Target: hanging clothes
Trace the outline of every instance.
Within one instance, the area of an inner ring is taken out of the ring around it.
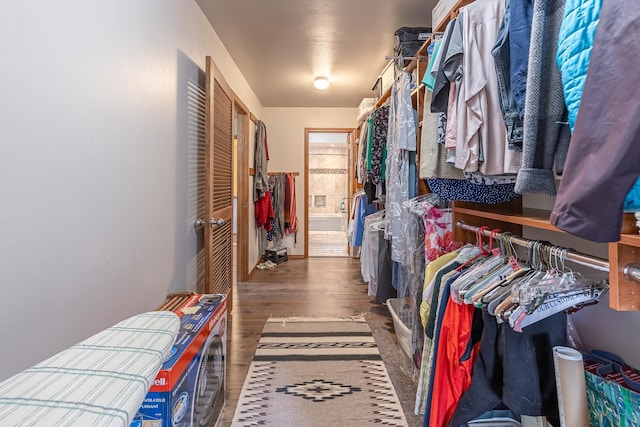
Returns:
[[[564,10],[564,0],[534,1],[531,38],[525,107],[522,166],[518,173],[515,189],[518,194],[529,193],[556,194],[556,189],[553,171],[554,164],[557,175],[562,174],[571,136],[567,118],[567,111],[564,101],[561,76],[556,60],[557,42]]]
[[[483,311],[484,328],[480,342],[479,354],[473,368],[471,385],[460,399],[450,424],[456,426],[461,425],[481,415],[485,412],[504,404],[517,415],[542,416],[555,420],[559,419],[553,357],[553,347],[566,345],[566,313],[558,313],[524,329],[522,333],[513,331],[508,324],[497,324],[494,317]]]
[[[467,172],[479,171],[486,175],[517,174],[521,161],[521,153],[508,149],[506,131],[499,104],[496,70],[491,52],[497,38],[504,11],[504,0],[477,0],[468,6],[461,8],[457,18],[462,22],[463,40],[463,53],[462,68],[464,72],[458,95],[458,130],[455,166]]]
[[[271,195],[269,191],[263,193],[261,198],[255,202],[254,206],[255,210],[256,226],[258,228],[263,228],[267,231],[271,231],[272,227],[272,221],[275,217]]]
[[[447,25],[442,40],[442,44],[439,50],[437,59],[438,63],[433,66],[431,72],[435,74],[435,81],[433,87],[433,97],[430,105],[432,113],[446,112],[449,100],[450,88],[449,82],[455,79],[454,75],[457,71],[457,67],[452,64],[452,57],[455,58],[459,53],[461,56],[462,42],[462,33],[457,19],[453,19]]]
[[[268,179],[268,162],[269,158],[268,154],[267,135],[266,127],[262,121],[258,121],[255,137],[254,154],[254,179],[253,192],[254,202],[257,202],[265,192],[269,190]]]
[[[424,288],[421,296],[419,318],[416,323],[423,326],[423,345],[421,355],[420,372],[416,397],[415,412],[419,414],[429,413],[427,409],[430,404],[428,397],[433,378],[432,370],[437,352],[434,346],[437,341],[437,337],[440,331],[439,325],[442,318],[447,301],[444,297],[447,281],[453,274],[457,274],[456,269],[475,256],[475,252],[467,248],[444,255],[428,264],[425,274]]]
[[[533,0],[511,0],[510,5],[509,26],[508,30],[509,36],[509,55],[510,59],[509,66],[510,81],[512,93],[517,107],[520,118],[524,120],[527,83],[527,77],[533,13]]]
[[[276,242],[279,242],[283,240],[285,233],[285,178],[284,174],[278,174],[276,175],[269,176],[269,187],[271,191],[274,215],[275,219],[275,224]]]
[[[427,90],[425,92],[420,151],[420,179],[440,178],[465,179],[463,172],[447,162],[447,155],[445,145],[438,143],[438,133],[439,117],[438,113],[430,113],[430,107],[432,96],[431,91]]]
[[[448,297],[448,286],[445,285],[445,290],[442,298],[447,301],[444,314],[439,329],[438,343],[436,353],[436,362],[433,372],[433,386],[430,392],[431,402],[428,414],[429,422],[427,423],[425,414],[425,425],[434,426],[446,426],[452,418],[461,396],[470,388],[472,379],[472,367],[479,351],[479,345],[482,329],[482,312],[471,305],[462,305],[453,303]]]
[[[417,143],[416,138],[416,121],[411,99],[411,75],[403,70],[393,86],[389,114],[389,130],[387,140],[386,178],[386,189],[387,193],[386,206],[386,216],[387,224],[385,228],[385,238],[391,241],[391,256],[394,261],[400,258],[403,247],[401,240],[403,227],[401,206],[403,202],[409,199],[410,177],[410,157],[409,152],[415,152]]]
[[[362,247],[362,240],[364,232],[364,221],[365,217],[377,211],[376,205],[373,203],[368,203],[366,195],[363,191],[355,193],[352,200],[352,209],[348,229],[348,236],[349,244],[353,247]]]
[[[379,247],[378,252],[378,266],[377,279],[378,277],[375,301],[380,304],[385,304],[389,298],[394,298],[398,295],[392,284],[393,278],[393,262],[391,258],[391,241],[384,239],[384,231],[380,230],[378,238]]]
[[[287,235],[292,234],[296,235],[297,239],[298,224],[298,220],[296,212],[295,178],[292,172],[285,174],[285,187],[284,210],[285,232]]]
[[[364,120],[360,127],[360,136],[356,142],[357,143],[355,159],[356,165],[355,169],[356,175],[356,180],[359,184],[363,184],[366,179],[366,166],[365,162],[366,154],[366,149],[369,136],[370,127],[369,126],[368,119]]]
[[[364,227],[363,240],[360,254],[361,268],[361,273],[363,281],[368,284],[368,295],[375,296],[377,292],[378,274],[379,236],[383,223],[384,211],[379,211],[364,218]]]
[[[568,121],[573,134],[590,60],[592,48],[602,5],[602,0],[566,0],[562,22],[558,36],[558,45],[556,60],[561,73],[564,97],[568,112]]]
[[[389,105],[384,105],[373,112],[373,135],[371,149],[369,178],[372,183],[377,186],[381,184],[383,178],[384,148],[387,143],[387,138],[389,123]]]
[[[518,59],[518,57],[511,59],[511,52],[512,36],[510,36],[510,28],[513,19],[511,11],[513,2],[521,2],[521,0],[505,0],[505,13],[498,33],[498,37],[491,53],[494,59],[498,81],[497,80],[499,90],[498,95],[504,121],[507,132],[508,148],[511,150],[522,150],[523,136],[523,124],[513,92],[513,86],[511,80],[511,69],[523,65],[512,63]],[[516,55],[521,55],[521,52],[517,52]]]
[[[597,26],[602,6],[602,0],[566,0],[564,15],[558,39],[558,51],[556,57],[562,76],[565,102],[568,110],[568,120],[573,134],[582,96]],[[624,205],[624,211],[640,211],[640,180],[639,178],[625,198]]]
[[[619,240],[620,234],[624,199],[640,174],[640,151],[637,147],[640,140],[640,85],[624,83],[634,79],[634,70],[640,69],[640,50],[636,42],[640,32],[640,10],[635,2],[628,0],[614,2],[603,2],[582,99],[562,180],[551,217],[551,223],[561,229],[586,239],[598,242],[614,242]]]

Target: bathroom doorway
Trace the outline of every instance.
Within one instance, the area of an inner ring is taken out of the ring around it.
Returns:
[[[350,148],[352,139],[352,129],[306,129],[307,170],[306,185],[307,223],[307,255],[311,257],[345,257],[349,255],[347,235],[350,195],[349,167],[350,163]]]

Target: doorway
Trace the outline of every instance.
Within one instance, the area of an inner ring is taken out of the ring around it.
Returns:
[[[348,257],[347,229],[351,195],[350,182],[350,150],[353,129],[305,129],[306,170],[305,191],[307,207],[306,229],[307,257]]]
[[[233,190],[234,200],[234,243],[235,251],[233,284],[248,280],[249,243],[247,230],[249,229],[248,221],[249,215],[249,187],[247,174],[249,161],[247,151],[249,144],[251,115],[247,107],[237,96],[234,100],[234,131],[233,168],[234,186]]]

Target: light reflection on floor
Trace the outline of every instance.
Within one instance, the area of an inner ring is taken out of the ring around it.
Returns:
[[[347,247],[346,231],[309,231],[308,255],[311,257],[344,257],[348,256]]]

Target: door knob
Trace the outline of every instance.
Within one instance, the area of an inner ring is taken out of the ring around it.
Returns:
[[[204,226],[205,224],[204,220],[200,219],[197,219],[194,223],[194,227],[196,230]]]
[[[220,218],[216,220],[212,219],[209,220],[209,224],[211,227],[216,226],[223,226],[225,223],[224,219]]]

